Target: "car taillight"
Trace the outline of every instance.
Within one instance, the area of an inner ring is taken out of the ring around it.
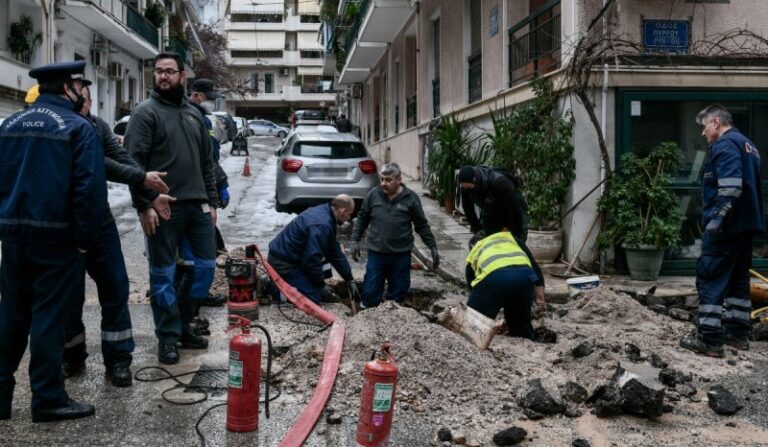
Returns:
[[[298,172],[301,168],[304,163],[300,160],[287,158],[283,160],[281,165],[282,169],[286,172]]]
[[[377,167],[376,168],[376,163],[372,160],[365,160],[360,162],[359,162],[358,166],[363,173],[366,174],[372,174],[376,173]]]

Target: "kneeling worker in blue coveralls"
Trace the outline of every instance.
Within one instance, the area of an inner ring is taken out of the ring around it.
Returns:
[[[702,238],[702,252],[697,264],[697,289],[699,293],[698,322],[698,331],[680,340],[682,347],[707,356],[720,358],[724,356],[723,343],[740,350],[749,350],[750,318],[751,304],[749,270],[751,266],[753,241],[754,236],[764,231],[764,214],[760,174],[761,160],[756,146],[733,126],[732,116],[723,106],[715,104],[707,107],[698,114],[696,120],[703,127],[702,134],[710,146],[702,182],[702,224],[704,231]]]
[[[108,209],[103,150],[93,124],[75,111],[83,105],[84,61],[48,65],[31,70],[29,75],[39,81],[40,96],[35,103],[8,118],[0,127],[0,239],[2,243],[2,259],[0,266],[0,420],[11,418],[11,406],[15,382],[14,375],[26,350],[28,338],[30,351],[29,370],[33,422],[45,422],[86,417],[96,413],[92,405],[75,402],[67,395],[61,370],[67,311],[83,293],[87,253],[98,243],[101,225]]]
[[[470,286],[468,306],[494,320],[502,307],[510,336],[526,338],[533,340],[534,334],[531,322],[531,308],[533,300],[534,286],[544,286],[543,278],[540,268],[524,244],[519,243],[509,231],[501,231],[486,237],[478,242],[471,250],[467,258],[466,271],[467,282]],[[544,304],[543,300],[538,302],[539,311]]]
[[[350,220],[355,208],[354,200],[345,193],[335,197],[331,202],[309,208],[300,214],[285,227],[269,244],[268,261],[287,283],[291,285],[308,298],[317,303],[324,298],[330,298],[334,296],[329,287],[325,284],[324,263],[329,262],[346,282],[351,297],[359,302],[359,292],[353,277],[350,266],[339,245],[336,235],[336,227]]]

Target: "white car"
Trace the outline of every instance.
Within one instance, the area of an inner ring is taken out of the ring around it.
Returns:
[[[284,139],[289,132],[289,129],[281,126],[279,126],[268,120],[256,119],[248,122],[248,126],[253,130],[255,135],[277,136]]]

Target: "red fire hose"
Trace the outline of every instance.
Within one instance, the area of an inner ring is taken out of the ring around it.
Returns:
[[[256,253],[264,266],[269,276],[278,288],[288,300],[298,308],[326,324],[332,324],[327,344],[321,371],[315,391],[310,401],[294,424],[280,443],[280,447],[297,447],[302,445],[311,432],[328,400],[339,368],[345,335],[345,325],[341,322],[335,322],[336,316],[322,308],[307,298],[282,278],[256,248]]]

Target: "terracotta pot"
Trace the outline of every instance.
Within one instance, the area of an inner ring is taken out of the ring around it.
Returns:
[[[536,261],[539,263],[552,263],[556,261],[562,250],[562,230],[559,229],[550,231],[528,230],[527,245]]]
[[[452,214],[455,209],[455,198],[452,196],[446,196],[443,201],[443,205],[448,213]]]

